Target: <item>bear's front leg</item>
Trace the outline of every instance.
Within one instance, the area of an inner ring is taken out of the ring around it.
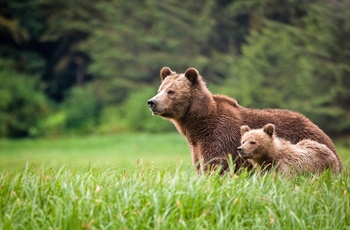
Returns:
[[[228,159],[227,157],[222,157],[218,158],[218,157],[216,158],[203,160],[202,164],[201,165],[201,170],[203,174],[207,174],[212,175],[216,172],[217,172],[218,170],[219,174],[223,174],[227,171],[229,170]]]

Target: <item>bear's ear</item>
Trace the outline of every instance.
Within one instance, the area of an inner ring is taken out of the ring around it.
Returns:
[[[268,124],[263,127],[263,131],[269,135],[271,137],[272,137],[275,131],[275,126],[272,124],[270,123]]]
[[[251,130],[249,126],[248,125],[244,125],[240,127],[240,129],[241,135],[242,135],[247,132]]]
[[[160,77],[162,82],[167,76],[174,74],[176,73],[174,72],[168,67],[163,67],[160,72]]]
[[[194,68],[188,68],[185,72],[184,74],[186,78],[192,82],[193,84],[197,83],[198,78],[199,74],[199,72]]]

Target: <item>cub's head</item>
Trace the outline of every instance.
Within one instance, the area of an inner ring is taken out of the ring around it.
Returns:
[[[259,129],[250,129],[248,125],[241,126],[241,146],[237,148],[237,153],[244,158],[248,159],[252,159],[258,163],[267,156],[270,151],[272,151],[273,145],[273,140],[275,132],[275,126],[272,124],[266,124],[263,128]]]
[[[199,86],[203,84],[203,80],[198,71],[194,68],[190,68],[186,70],[184,74],[178,74],[174,72],[168,67],[163,67],[160,72],[161,84],[156,95],[148,101],[148,105],[153,115],[159,115],[165,118],[173,119],[177,119],[183,117],[189,109],[191,105],[193,96],[195,91],[198,91]]]

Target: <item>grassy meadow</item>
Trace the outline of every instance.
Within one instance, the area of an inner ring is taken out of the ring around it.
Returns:
[[[186,142],[179,134],[124,134],[113,136],[74,137],[61,139],[15,140],[0,140],[0,229],[350,229],[350,169],[349,165],[350,153],[349,143],[345,141],[336,142],[339,153],[345,164],[345,170],[339,175],[333,175],[328,172],[315,176],[307,175],[294,178],[285,178],[273,173],[261,175],[244,171],[238,175],[230,174],[223,176],[200,176],[195,173]]]
[[[139,160],[155,164],[161,167],[176,167],[177,162],[182,161],[187,165],[191,165],[191,159],[186,140],[177,133],[165,134],[152,134],[142,133],[140,134],[123,134],[112,136],[102,136],[74,137],[58,139],[43,139],[33,140],[29,139],[21,140],[4,140],[0,141],[0,170],[18,168],[23,168],[26,163],[33,164],[39,166],[59,168],[64,165],[68,168],[73,168],[89,164],[94,167],[107,165],[122,168],[130,169],[134,168]]]

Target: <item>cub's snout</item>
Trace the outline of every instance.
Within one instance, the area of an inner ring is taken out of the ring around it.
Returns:
[[[252,157],[249,155],[250,154],[246,152],[242,146],[241,146],[236,149],[238,154],[240,155],[238,156],[242,156],[241,157],[246,159],[250,159]]]

